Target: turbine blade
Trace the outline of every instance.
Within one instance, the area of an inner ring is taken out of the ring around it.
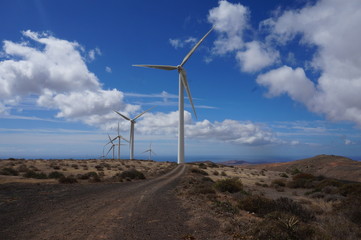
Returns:
[[[142,152],[142,154],[148,152],[149,152],[149,150],[145,150],[147,151]]]
[[[124,140],[129,143],[129,141],[127,139],[120,135],[120,138]]]
[[[108,133],[108,137],[110,141],[109,143],[113,143],[113,141]]]
[[[108,156],[109,152],[111,151],[114,146],[112,146],[109,150],[105,156]]]
[[[118,122],[118,126],[117,131],[119,137],[120,134],[119,121]]]
[[[125,119],[129,121],[131,121],[131,119],[125,116],[117,111],[114,111],[113,109],[113,111]]]
[[[182,82],[184,87],[185,87],[188,97],[189,100],[193,109],[193,111],[195,115],[195,116],[197,120],[197,116],[195,108],[193,102],[190,90],[188,84],[186,73],[184,69],[181,69],[180,72]]]
[[[140,67],[151,68],[165,70],[176,70],[177,68],[177,66],[163,65],[131,65],[133,66]]]
[[[182,66],[187,62],[190,57],[199,46],[210,33],[212,32],[213,28],[213,26],[203,37],[191,50],[185,57],[180,65],[180,66],[184,67]]]
[[[154,106],[145,111],[139,114],[135,117],[131,120],[133,121],[140,117],[147,112],[152,109],[156,107],[157,106]]]

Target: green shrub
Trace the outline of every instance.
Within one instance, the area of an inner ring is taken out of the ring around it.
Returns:
[[[251,228],[252,239],[258,239],[281,240],[295,240],[312,239],[317,233],[316,229],[312,225],[306,224],[302,222],[296,217],[292,215],[279,212],[274,212],[268,215],[267,215],[265,219],[257,224],[253,225]],[[323,239],[322,237],[317,239]]]
[[[238,208],[233,206],[231,203],[226,201],[227,202],[220,201],[216,201],[214,202],[213,203],[213,209],[218,213],[224,213],[237,214],[239,212]]]
[[[239,208],[245,210],[249,212],[255,213],[259,216],[264,216],[269,213],[275,210],[275,206],[274,201],[259,195],[251,195],[239,200],[238,205]]]
[[[203,169],[207,169],[207,165],[203,163],[201,163],[197,166],[199,166],[199,168]]]
[[[47,179],[47,175],[46,174],[41,172],[39,173],[36,172],[32,170],[28,170],[23,176],[23,177],[28,178],[43,179]]]
[[[19,172],[16,170],[12,168],[3,168],[0,172],[0,174],[4,175],[17,176],[19,175]]]
[[[307,222],[314,219],[315,217],[311,212],[306,209],[300,204],[289,198],[283,197],[282,197],[275,200],[275,210],[281,212],[283,212],[294,215],[301,219],[302,221]]]
[[[57,179],[62,178],[60,177],[65,177],[63,176],[65,175],[57,171],[52,171],[54,172],[49,173],[48,178]]]
[[[214,185],[216,189],[220,191],[220,192],[224,192],[235,193],[240,191],[243,190],[243,186],[241,181],[237,178],[230,178],[228,179],[224,179],[216,181],[215,185]]]
[[[127,179],[127,178],[132,179],[145,179],[145,175],[141,172],[135,169],[130,169],[132,170],[125,171],[118,175],[122,178]]]
[[[200,169],[194,168],[193,169],[192,167],[191,172],[194,173],[207,176],[209,174],[205,171]]]
[[[59,183],[66,184],[70,184],[77,183],[77,181],[74,177],[70,176],[66,177],[62,177],[58,179]]]

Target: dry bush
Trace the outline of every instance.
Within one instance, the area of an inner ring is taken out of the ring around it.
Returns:
[[[232,193],[241,192],[239,191],[243,190],[243,185],[241,181],[237,178],[227,178],[229,179],[224,179],[216,181],[216,182],[214,185],[215,188],[221,192],[226,192]]]

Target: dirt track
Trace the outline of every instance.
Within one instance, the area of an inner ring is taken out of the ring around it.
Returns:
[[[46,184],[42,185],[16,184],[8,184],[0,185],[0,239],[95,239],[174,239],[181,239],[192,232],[184,223],[189,217],[175,196],[174,190],[186,169],[186,165],[181,165],[165,175],[154,179],[136,182],[116,183],[106,183],[83,185],[74,185]]]

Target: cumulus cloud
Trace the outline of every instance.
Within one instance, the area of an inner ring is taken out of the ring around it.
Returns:
[[[238,144],[245,145],[263,145],[277,143],[281,143],[281,142],[272,131],[257,124],[250,122],[244,123],[233,120],[225,120],[221,122],[216,121],[212,122],[205,120],[197,122],[192,122],[191,113],[185,110],[185,135],[187,138],[208,140]],[[177,132],[178,118],[178,111],[168,113],[147,113],[137,124],[136,130],[145,134],[170,135],[176,136]]]
[[[213,26],[218,35],[213,47],[212,51],[214,55],[224,55],[229,53],[234,55],[242,71],[249,72],[255,72],[260,70],[277,62],[279,57],[279,53],[267,44],[262,43],[258,41],[253,41],[247,42],[244,36],[247,30],[253,31],[249,23],[250,19],[250,10],[246,7],[238,3],[233,4],[223,0],[219,2],[219,6],[210,10],[208,16],[208,20]]]
[[[249,23],[252,14],[248,8],[238,3],[231,3],[225,0],[220,0],[218,6],[210,10],[208,16],[208,21],[213,24],[218,35],[213,47],[213,55],[234,54],[242,72],[261,72],[256,79],[258,84],[268,88],[268,97],[274,97],[285,93],[292,99],[305,105],[310,111],[321,114],[334,121],[352,121],[361,127],[361,74],[361,46],[358,41],[361,37],[361,29],[358,25],[361,21],[361,2],[357,0],[342,1],[336,0],[319,0],[312,4],[308,4],[299,9],[278,10],[274,12],[274,16],[261,22],[258,29],[252,29]],[[297,59],[296,52],[286,52],[284,56],[280,56],[286,48],[296,46],[300,47],[307,57]],[[266,67],[273,68],[267,72],[262,72]]]
[[[219,33],[218,37],[214,44],[213,53],[222,55],[237,50],[242,49],[244,45],[243,38],[243,34],[244,30],[248,27],[249,10],[241,4],[233,4],[226,1],[220,1],[218,7],[214,8],[209,11],[208,20],[213,25],[215,30]]]
[[[279,58],[279,52],[267,47],[267,46],[257,41],[253,41],[245,44],[245,46],[246,50],[237,52],[236,57],[240,64],[242,71],[249,72],[253,72],[258,71],[266,67],[275,63]]]
[[[358,41],[361,37],[361,30],[358,25],[361,20],[361,2],[357,0],[342,1],[332,0],[320,0],[315,5],[303,7],[303,9],[291,10],[286,11],[273,18],[267,20],[264,24],[269,27],[271,37],[280,44],[287,44],[295,39],[296,35],[301,37],[300,44],[307,48],[308,46],[316,47],[316,51],[312,57],[311,66],[320,72],[320,77],[314,80],[316,86],[308,79],[304,77],[301,69],[297,68],[294,73],[298,72],[297,83],[307,88],[298,88],[289,86],[294,79],[289,78],[289,84],[275,77],[268,78],[268,84],[265,76],[270,76],[278,70],[273,70],[264,76],[259,76],[258,81],[262,84],[266,84],[274,95],[280,94],[286,92],[294,99],[303,103],[313,112],[325,114],[328,119],[339,121],[351,121],[361,125],[361,74],[361,46]],[[286,68],[284,67],[277,71],[286,74]]]
[[[82,56],[83,48],[79,43],[56,38],[46,33],[39,33],[28,30],[22,32],[23,36],[32,41],[26,41],[18,43],[5,40],[3,43],[3,56],[6,56],[0,62],[0,113],[4,114],[7,113],[20,104],[23,99],[29,96],[36,97],[36,105],[50,109],[54,109],[59,111],[56,116],[70,120],[79,120],[92,125],[97,125],[103,114],[109,113],[114,109],[121,109],[124,111],[134,112],[139,110],[139,106],[126,104],[123,101],[123,93],[117,90],[103,90],[100,82],[93,72],[89,71],[85,62],[86,57]],[[89,52],[89,57],[101,54],[100,50],[97,48]],[[91,119],[98,119],[97,121]]]
[[[256,80],[258,84],[267,87],[269,91],[267,96],[272,97],[280,95],[284,93],[287,94],[294,100],[311,106],[315,92],[315,87],[313,83],[307,78],[303,69],[299,68],[295,69],[295,70],[287,66],[283,66],[283,67],[270,71],[264,74],[259,75]]]

